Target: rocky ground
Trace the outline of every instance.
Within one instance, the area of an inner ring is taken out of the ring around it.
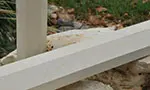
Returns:
[[[133,62],[129,63],[125,65],[112,69],[88,78],[86,80],[80,81],[76,83],[65,87],[58,90],[149,90],[150,84],[150,73],[149,75],[150,69],[150,56],[148,56]]]

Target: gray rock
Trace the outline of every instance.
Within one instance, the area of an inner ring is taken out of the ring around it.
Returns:
[[[75,28],[71,26],[62,26],[58,28],[60,32],[71,30],[73,30]]]
[[[84,80],[85,81],[80,81],[71,85],[67,86],[63,88],[57,90],[113,90],[113,88],[108,85],[106,85],[100,82],[96,81]]]
[[[86,25],[79,22],[73,22],[74,28],[75,29],[86,29],[90,28],[90,27]]]
[[[86,29],[90,28],[90,27],[84,24],[77,22],[72,22],[72,23],[71,25],[69,20],[68,23],[65,23],[64,27],[62,23],[62,26],[61,26],[58,28],[61,32],[75,29]],[[67,26],[67,24],[68,24],[68,25]],[[72,24],[73,24],[73,25],[72,26]]]
[[[60,9],[56,6],[54,5],[48,5],[48,15],[52,15],[51,14],[58,11]]]
[[[17,59],[17,51],[15,50],[9,54],[1,59],[0,60],[0,64],[3,65],[9,64],[15,62]]]

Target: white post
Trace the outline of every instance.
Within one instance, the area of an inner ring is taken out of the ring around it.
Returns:
[[[46,49],[46,39],[47,21],[47,0],[16,0],[17,10],[17,47],[18,59],[22,59],[35,55],[39,54],[45,51]]]

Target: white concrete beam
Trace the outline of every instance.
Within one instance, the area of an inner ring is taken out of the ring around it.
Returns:
[[[83,42],[65,47],[48,52],[43,54],[28,58],[24,60],[16,62],[6,66],[0,67],[0,86],[1,84],[0,90],[22,90],[26,89],[37,90],[53,90],[72,83],[85,78],[104,71],[121,65],[135,60],[139,58],[150,54],[150,44],[149,40],[150,36],[150,30],[145,30],[143,31],[123,36],[122,35],[107,39],[107,37],[102,38],[104,39],[104,40],[100,42],[99,41],[100,36],[88,41]],[[37,88],[32,88],[35,87]]]

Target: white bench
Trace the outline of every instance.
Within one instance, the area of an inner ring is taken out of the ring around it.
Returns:
[[[150,44],[149,40],[150,36],[150,31],[149,24],[150,26],[150,21],[148,21],[143,23],[126,28],[122,30],[111,33],[104,33],[94,36],[91,40],[87,40],[82,42],[54,50],[50,52],[44,53],[37,55],[15,62],[11,64],[0,67],[0,90],[28,90],[26,89],[35,90],[53,90],[62,87],[93,75],[127,63],[150,54]],[[33,48],[38,43],[43,43],[41,40],[44,40],[45,31],[39,37],[40,42],[37,40],[36,36],[31,36],[27,37],[31,40],[25,40],[25,46],[31,45],[32,49],[30,48],[17,48],[21,52],[26,52],[24,57],[22,53],[18,53],[18,57],[20,54],[21,58],[27,57],[31,55],[41,53],[41,49],[38,49],[35,54]],[[47,5],[45,1],[37,0],[17,0],[18,8],[20,7],[20,9],[17,13],[21,10],[29,11],[29,13],[32,11],[37,10],[33,4],[33,2],[30,6],[31,2],[36,1],[40,6],[40,10],[46,11],[46,7],[42,9],[42,6]],[[24,16],[26,20],[23,19],[24,22],[19,22],[22,21],[22,16],[18,17],[19,21],[18,22],[18,29],[28,30],[23,32],[29,34],[27,31],[30,30],[35,29],[35,27],[31,25],[27,24],[30,20],[34,24],[34,19]],[[45,30],[45,24],[46,20],[44,17],[46,17],[46,13],[42,17],[41,11],[39,13],[39,18],[43,18],[37,20],[39,23],[42,19],[44,21],[41,24],[40,28],[36,33],[40,35],[40,29]],[[27,36],[18,30],[19,34],[24,36],[18,40],[24,40]],[[26,7],[19,5],[23,5],[23,3],[27,3],[25,5]],[[45,46],[41,44],[41,48],[45,48]],[[32,39],[36,41],[31,44]],[[28,54],[29,51],[33,52],[33,53]],[[37,30],[33,30],[31,34]],[[23,25],[23,26],[19,26],[19,24]],[[32,10],[29,10],[31,8],[32,6]],[[24,45],[20,43],[19,45]],[[25,25],[22,24],[26,23]],[[24,46],[19,46],[22,47]]]

